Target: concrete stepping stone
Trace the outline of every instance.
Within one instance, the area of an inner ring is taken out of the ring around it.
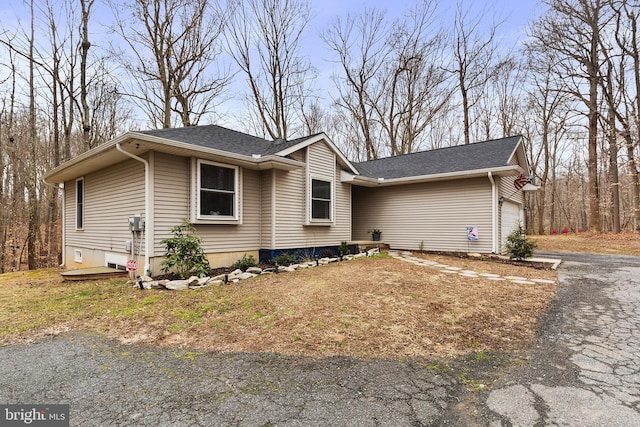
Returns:
[[[557,283],[553,280],[543,279],[532,279],[530,280],[537,283],[548,284],[553,284]]]
[[[467,274],[476,276],[479,274],[475,271],[469,270],[463,270],[459,272],[462,274]]]
[[[514,281],[519,280],[527,280],[527,278],[526,277],[514,276],[505,276],[505,279]]]
[[[458,267],[452,266],[446,266],[445,264],[444,268],[448,270],[455,271],[459,271],[463,269]]]
[[[532,285],[536,284],[535,282],[527,280],[513,280],[513,283],[522,284]]]
[[[458,274],[458,272],[456,271],[444,269],[442,270],[440,270],[440,272],[450,274]]]
[[[490,278],[496,278],[500,277],[500,275],[492,273],[481,273],[478,275],[483,277]]]

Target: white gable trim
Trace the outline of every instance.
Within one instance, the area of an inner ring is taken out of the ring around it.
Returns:
[[[327,135],[324,132],[308,138],[294,145],[276,153],[276,155],[284,157],[308,146],[323,140],[338,157],[341,163],[352,171],[355,175],[359,175],[359,173],[355,167],[344,155],[337,147]]]

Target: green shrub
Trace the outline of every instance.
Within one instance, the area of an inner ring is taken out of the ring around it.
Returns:
[[[338,251],[340,255],[345,256],[343,255],[347,255],[350,253],[350,249],[349,246],[346,241],[342,241],[339,247]]]
[[[537,243],[526,238],[526,236],[523,227],[519,224],[517,228],[508,235],[505,246],[506,250],[509,254],[511,259],[518,260],[523,260],[532,256],[534,250],[537,246]]]
[[[161,263],[163,272],[167,273],[171,272],[180,278],[185,279],[193,275],[199,277],[203,277],[209,274],[210,268],[208,260],[201,246],[201,242],[200,237],[195,235],[195,227],[188,220],[184,220],[182,225],[176,226],[170,230],[175,237],[161,240],[161,244],[165,245],[165,260]]]
[[[248,268],[252,267],[256,267],[258,264],[254,256],[250,255],[244,254],[242,258],[236,261],[230,268],[233,270],[239,269],[245,272]]]
[[[273,263],[278,265],[281,266],[288,266],[292,264],[296,263],[296,259],[294,255],[287,253],[283,253],[273,258]]]

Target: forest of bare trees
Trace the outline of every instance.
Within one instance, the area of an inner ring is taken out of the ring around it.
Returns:
[[[605,232],[637,231],[640,227],[640,96],[640,45],[638,23],[640,4],[637,0],[541,0],[539,16],[533,16],[516,41],[506,30],[509,18],[481,11],[462,0],[453,6],[432,0],[419,0],[396,16],[372,5],[346,11],[316,25],[317,5],[309,0],[27,0],[15,3],[15,17],[3,17],[0,34],[0,272],[57,265],[60,251],[61,195],[59,189],[44,184],[41,178],[47,170],[128,130],[216,123],[270,139],[290,139],[324,130],[350,159],[357,161],[522,134],[540,192],[527,194],[527,226],[529,233],[550,233],[554,230]]]

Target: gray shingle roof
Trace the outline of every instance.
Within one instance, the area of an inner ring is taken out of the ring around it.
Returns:
[[[389,179],[486,169],[509,165],[508,162],[521,136],[515,136],[506,138],[396,156],[363,162],[353,164],[364,177]],[[140,133],[203,147],[249,156],[254,154],[271,155],[286,149],[315,136],[313,135],[289,141],[272,141],[215,125],[198,126],[140,131]]]
[[[496,168],[503,166],[509,166],[509,160],[522,136],[513,136],[505,138],[414,153],[356,163],[354,165],[361,175],[366,177],[390,179],[467,171]]]
[[[290,147],[310,137],[307,137],[289,141],[271,141],[215,125],[204,125],[202,126],[148,130],[139,132],[140,133],[203,147],[220,150],[232,153],[249,156],[256,154],[267,155],[272,154]]]

